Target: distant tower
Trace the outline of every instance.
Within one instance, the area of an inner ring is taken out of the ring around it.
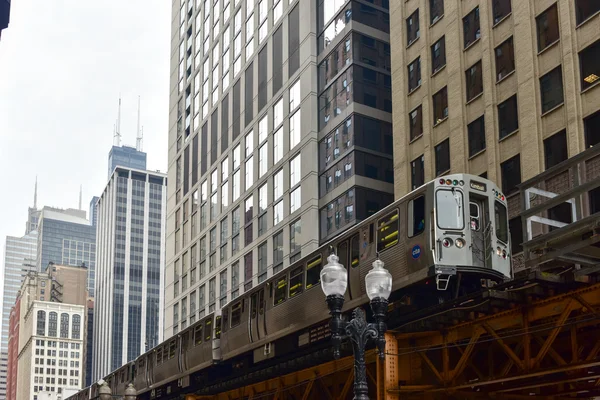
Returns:
[[[140,129],[140,96],[138,96],[138,111],[137,128],[136,149],[139,153],[143,151],[143,126],[141,131]]]
[[[79,208],[77,209],[82,210],[82,185],[80,185],[79,202]]]
[[[121,116],[121,97],[119,96],[118,116],[116,124],[114,128],[113,145],[115,146],[119,146],[121,145],[120,140],[121,142],[120,124]]]
[[[37,209],[37,175],[36,175],[34,191],[34,201],[33,208],[36,209]]]

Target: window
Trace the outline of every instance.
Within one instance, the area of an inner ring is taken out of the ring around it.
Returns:
[[[469,157],[471,157],[478,153],[486,149],[484,115],[483,115],[468,125],[469,154]]]
[[[492,3],[494,23],[495,25],[499,22],[504,18],[511,13],[511,0],[493,0]]]
[[[588,148],[600,143],[600,136],[598,133],[600,130],[600,111],[599,111],[585,118],[584,119],[585,142],[586,148]]]
[[[479,11],[479,7],[475,7],[468,15],[463,18],[464,47],[465,49],[480,38],[480,26]]]
[[[443,36],[431,47],[432,63],[432,74],[434,74],[444,66],[446,65],[445,48],[445,36]]]
[[[409,45],[420,37],[419,22],[419,11],[418,9],[406,20],[407,28],[407,44]]]
[[[517,96],[516,94],[511,97],[502,103],[498,105],[499,138],[502,139],[517,130],[519,126],[518,122],[517,105]]]
[[[509,239],[508,230],[508,219],[507,210],[506,206],[502,204],[498,201],[495,201],[494,204],[495,227],[496,233],[496,237],[501,241],[506,244],[508,244],[508,237]]]
[[[436,22],[443,16],[444,12],[444,4],[443,0],[429,0],[430,6],[430,23],[432,24]]]
[[[566,134],[566,130],[564,130],[544,140],[545,160],[545,168],[548,169],[560,163],[568,158],[568,151]]]
[[[259,120],[258,129],[258,134],[259,138],[258,142],[259,144],[263,142],[267,137],[268,131],[268,122],[267,115],[266,113],[260,121]]]
[[[61,313],[60,332],[60,337],[63,338],[68,338],[69,336],[69,315],[66,313]]]
[[[273,210],[273,224],[274,226],[281,222],[283,219],[283,201],[279,201],[278,203],[274,205]]]
[[[542,105],[542,114],[554,108],[563,103],[563,95],[562,72],[561,67],[559,66],[540,78],[541,101]]]
[[[596,42],[579,53],[582,84],[582,91],[596,83],[600,78],[600,41]]]
[[[409,230],[408,235],[409,237],[413,237],[418,235],[424,232],[425,226],[425,196],[420,196],[415,199],[410,201],[408,209],[408,220],[413,222],[408,225]]]
[[[466,76],[466,81],[467,103],[483,92],[482,69],[482,63],[483,62],[479,61],[467,70],[465,74]]]
[[[245,166],[245,190],[249,190],[253,184],[253,158],[252,156],[246,161]]]
[[[299,183],[301,179],[301,155],[299,154],[293,158],[290,162],[290,187],[292,187]]]
[[[268,144],[265,144],[259,148],[259,178],[261,178],[267,171],[268,165]]]
[[[575,0],[576,13],[577,21],[577,25],[583,22],[596,13],[600,12],[600,2],[592,0]]]
[[[290,264],[296,260],[292,261],[292,255],[295,255],[301,251],[301,220],[298,220],[290,225]]]
[[[232,157],[233,159],[233,170],[236,170],[240,165],[240,146],[239,144],[234,148]]]
[[[265,212],[263,215],[259,215],[258,220],[258,237],[262,236],[266,231],[267,229],[267,215]]]
[[[258,203],[259,207],[258,212],[260,214],[265,211],[266,211],[268,202],[267,199],[267,193],[268,195],[267,188],[267,184],[265,183],[259,188],[258,193]]]
[[[289,146],[292,150],[296,145],[300,143],[301,139],[301,110],[296,111],[290,118],[289,133]]]
[[[300,105],[301,101],[301,93],[300,80],[297,80],[291,87],[289,91],[289,107],[290,111],[294,110],[296,108]]]
[[[445,87],[433,95],[434,121],[434,126],[444,121],[444,119],[448,117],[448,112],[447,91],[447,87]]]
[[[301,185],[294,190],[290,193],[290,214],[291,214],[300,209],[301,205]]]
[[[514,50],[513,45],[513,37],[511,37],[504,42],[495,49],[496,65],[496,71],[497,81],[499,81],[515,70]]]
[[[273,266],[275,267],[282,263],[283,263],[283,231],[280,231],[280,232],[273,236]]]
[[[409,113],[410,129],[410,140],[413,140],[418,137],[422,135],[423,131],[422,118],[422,107],[420,104],[418,107]]]
[[[279,199],[283,194],[283,171],[281,168],[273,177],[273,200],[275,201]]]
[[[313,259],[308,261],[306,269],[307,269],[306,278],[306,288],[307,290],[314,286],[318,286],[320,283],[320,274],[322,267],[322,259],[321,255],[319,255]]]
[[[80,339],[80,338],[81,319],[80,315],[74,314],[72,320],[72,338],[75,339]]]
[[[424,155],[422,155],[411,162],[411,181],[413,190],[420,186],[424,184]]]
[[[258,248],[258,281],[259,283],[263,282],[266,278],[267,274],[267,242],[263,242]]]
[[[454,190],[444,189],[440,189],[436,191],[436,204],[437,210],[443,210],[445,211],[436,213],[437,219],[437,224],[440,229],[447,229],[460,230],[464,228],[464,201],[462,192]]]
[[[538,43],[538,51],[542,51],[550,45],[559,40],[559,33],[558,16],[557,5],[556,3],[536,18]]]
[[[523,240],[523,233],[521,217],[519,216],[510,220],[509,221],[509,227],[511,242],[512,253],[515,254],[521,253],[523,250],[522,246]]]
[[[252,154],[254,146],[253,139],[254,139],[253,132],[254,131],[250,131],[245,137],[245,156],[248,157]]]
[[[520,154],[506,161],[501,164],[502,186],[502,190],[507,196],[517,191],[517,185],[521,183]]]
[[[289,53],[288,62],[288,76],[292,77],[299,68],[300,64],[300,55],[299,51],[300,43],[300,36],[299,31],[300,21],[299,8],[297,4],[288,15],[288,55]]]
[[[55,337],[57,336],[57,324],[58,314],[55,312],[49,312],[48,336]]]
[[[435,147],[436,177],[449,170],[450,170],[450,156],[449,139],[446,139]]]
[[[36,334],[40,336],[44,336],[45,334],[46,315],[46,311],[39,310],[37,313],[37,323]]]
[[[273,124],[274,128],[277,128],[283,121],[283,98],[281,98],[273,107],[273,119],[274,123]]]
[[[420,60],[419,56],[416,60],[411,63],[408,67],[408,80],[409,92],[413,91],[421,85],[421,81]]]
[[[398,228],[399,224],[398,217],[398,211],[394,211],[394,212],[386,216],[378,221],[377,226],[377,251],[380,252],[389,248],[393,246],[398,243]]]

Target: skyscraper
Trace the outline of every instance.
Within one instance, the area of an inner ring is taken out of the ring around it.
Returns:
[[[98,196],[93,196],[90,202],[89,208],[89,212],[90,222],[92,226],[96,227],[97,225],[98,208],[97,205],[99,198]]]
[[[168,235],[166,280],[165,336],[170,336],[253,286],[307,254],[318,245],[391,202],[393,190],[389,24],[388,1],[374,2],[323,0],[296,1],[280,0],[221,0],[191,1],[173,0],[171,80],[169,151],[169,175],[173,184],[169,186]]]
[[[125,146],[117,146],[113,145],[108,156],[108,177],[110,177],[112,173],[117,166],[142,170],[146,170],[147,153],[140,151],[133,147]]]
[[[152,172],[126,168],[118,166],[114,171],[98,203],[97,282],[94,306],[94,325],[102,329],[94,329],[93,379],[97,380],[161,342],[163,327],[163,287],[165,235],[166,175]]]

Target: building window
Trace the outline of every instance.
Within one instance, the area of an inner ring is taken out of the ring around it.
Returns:
[[[509,227],[511,239],[512,254],[517,254],[522,252],[523,234],[522,221],[520,216],[509,220]]]
[[[481,116],[481,117],[472,122],[468,126],[469,153],[469,157],[471,157],[478,153],[486,149],[484,115]]]
[[[258,247],[258,284],[266,280],[267,274],[267,265],[268,267],[267,258],[267,242],[265,242]]]
[[[267,213],[263,213],[265,214],[259,215],[258,220],[258,237],[262,236],[266,231],[267,229]]]
[[[501,163],[502,185],[502,190],[507,196],[517,191],[517,185],[521,183],[520,155],[517,155],[506,161]]]
[[[293,223],[290,226],[290,264],[294,262],[300,258],[301,246],[301,220],[298,220]]]
[[[502,103],[498,105],[499,138],[501,139],[516,131],[519,126],[518,122],[517,101],[517,97],[518,96],[514,95]]]
[[[227,296],[227,270],[224,270],[224,271],[220,273],[220,300],[222,306],[226,302]]]
[[[37,335],[42,336],[46,335],[45,334],[46,314],[46,312],[45,311],[39,310],[37,313],[37,327],[36,331]]]
[[[436,177],[450,170],[450,156],[449,139],[446,139],[435,147]]]
[[[283,169],[282,169],[275,173],[273,177],[273,201],[275,201],[279,199],[283,194]]]
[[[57,336],[57,324],[58,314],[55,312],[50,312],[49,315],[49,319],[48,336],[55,337]]]
[[[446,65],[445,48],[445,36],[443,36],[431,47],[432,61],[432,74],[434,74],[438,71],[444,66]]]
[[[69,334],[69,315],[66,313],[61,313],[60,330],[60,337],[63,338],[68,338]]]
[[[301,155],[299,154],[293,158],[290,162],[290,187],[293,187],[300,182],[301,178]]]
[[[283,231],[280,231],[280,232],[273,236],[273,264],[274,268],[283,263]]]
[[[584,119],[584,129],[585,133],[586,149],[600,143],[600,134],[597,133],[600,132],[600,111],[597,112],[589,116]]]
[[[482,63],[480,60],[466,71],[466,80],[467,102],[472,100],[483,92],[482,69]]]
[[[408,67],[408,80],[409,92],[413,91],[421,85],[421,80],[420,61],[420,57],[419,57],[411,63]]]
[[[253,184],[253,177],[254,179],[253,172],[253,157],[251,156],[245,163],[245,190],[249,190]]]
[[[407,28],[407,45],[409,45],[420,37],[419,22],[419,8],[406,20]]]
[[[422,155],[411,162],[411,181],[413,190],[420,186],[424,184],[424,155]]]
[[[480,26],[479,11],[479,7],[475,7],[468,15],[463,18],[464,47],[465,49],[480,38]]]
[[[282,200],[278,202],[278,203],[274,205],[273,210],[273,226],[277,225],[279,223],[283,220],[283,200]]]
[[[564,102],[563,97],[562,71],[560,66],[559,66],[540,78],[540,85],[542,109],[542,114],[556,107]]]
[[[583,22],[596,13],[600,12],[600,2],[592,0],[575,0],[576,13],[577,21],[577,25]]]
[[[422,135],[423,131],[422,116],[422,107],[420,104],[418,107],[409,113],[410,127],[410,140],[413,140],[418,137]]]
[[[513,37],[511,37],[504,42],[495,49],[496,63],[496,69],[497,81],[499,81],[515,70],[514,52],[513,43]]]
[[[248,290],[252,287],[253,267],[252,251],[244,256],[244,279],[245,285],[244,290]]]
[[[444,4],[443,0],[429,0],[430,6],[430,23],[432,24],[436,22],[443,16],[444,12]]]
[[[582,84],[582,91],[596,83],[600,78],[600,41],[596,42],[579,53]]]
[[[545,162],[545,168],[548,169],[560,163],[568,158],[568,151],[567,144],[566,129],[544,140]]]
[[[559,33],[558,14],[557,5],[556,3],[536,18],[538,43],[538,51],[542,51],[550,45],[559,40]]]
[[[290,193],[290,214],[291,214],[300,209],[301,205],[301,185],[294,190]]]
[[[494,24],[496,24],[504,18],[511,13],[511,0],[493,0],[492,2],[493,12]]]
[[[447,88],[445,87],[433,95],[434,121],[434,125],[438,124],[445,120],[448,116]]]
[[[80,339],[81,319],[80,315],[74,314],[72,320],[72,338],[75,339]]]

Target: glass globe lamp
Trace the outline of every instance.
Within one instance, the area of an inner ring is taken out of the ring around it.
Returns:
[[[365,277],[365,282],[367,294],[370,300],[378,298],[382,298],[386,300],[389,298],[392,288],[392,277],[388,270],[384,268],[384,263],[379,258],[372,263],[373,267]]]
[[[339,259],[336,254],[332,254],[327,258],[328,262],[324,267],[320,273],[321,285],[323,291],[326,296],[335,295],[344,296],[347,288],[347,272],[344,266],[339,263]]]

